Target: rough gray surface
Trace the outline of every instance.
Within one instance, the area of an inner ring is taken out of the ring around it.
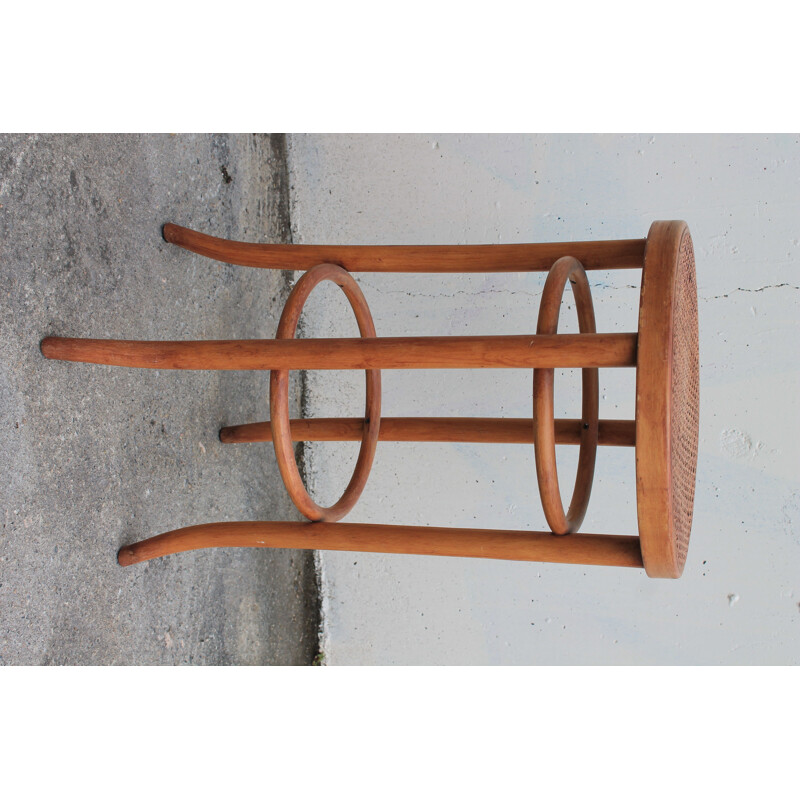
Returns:
[[[289,234],[284,138],[280,136],[1,135],[0,140],[0,465],[0,664],[300,664],[312,662],[317,648],[318,606],[311,553],[246,549],[200,551],[170,556],[124,569],[115,562],[119,546],[174,528],[213,520],[298,519],[281,483],[270,444],[222,445],[217,436],[221,425],[266,419],[267,373],[138,370],[44,360],[38,347],[44,335],[140,339],[272,338],[288,287],[284,273],[232,267],[191,254],[162,241],[161,224],[172,221],[222,236],[257,241],[286,241]]]

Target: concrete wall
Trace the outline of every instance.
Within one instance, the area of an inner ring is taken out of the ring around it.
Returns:
[[[325,653],[329,664],[763,664],[800,662],[800,484],[798,450],[800,255],[800,139],[796,136],[687,135],[299,135],[290,137],[293,236],[296,243],[487,243],[643,237],[655,219],[687,219],[695,242],[700,300],[701,358],[701,432],[694,528],[686,571],[679,581],[651,580],[640,570],[403,556],[321,553]],[[348,518],[352,521],[544,530],[531,446],[383,443],[362,500]],[[429,276],[364,274],[357,276],[373,311],[379,335],[524,333],[534,329],[544,274]],[[523,370],[384,372],[383,415],[531,415],[531,374]],[[636,519],[633,451],[621,448],[600,448],[593,498],[582,530],[593,532],[635,532]],[[590,274],[599,331],[636,330],[640,272]],[[361,415],[363,408],[363,375],[318,371],[307,376],[307,415]],[[333,502],[348,481],[358,445],[321,443],[308,448],[309,483],[319,502]],[[310,299],[305,316],[305,335],[358,335],[351,313],[335,286],[324,286]],[[633,418],[634,371],[602,370],[601,417]],[[579,415],[578,375],[563,370],[556,378],[556,408],[563,417]],[[558,448],[562,492],[571,492],[577,449]],[[562,331],[575,331],[574,309],[563,309]]]

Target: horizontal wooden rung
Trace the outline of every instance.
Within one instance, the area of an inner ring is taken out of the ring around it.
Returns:
[[[390,417],[381,419],[379,441],[411,442],[533,443],[533,424],[531,418],[504,419],[500,418],[442,417]],[[291,419],[291,433],[293,441],[356,441],[363,437],[364,421],[360,418]],[[609,446],[635,446],[635,420],[599,420],[598,444]],[[242,443],[272,441],[270,422],[258,422],[226,427],[220,430],[220,440],[226,443]],[[579,444],[582,427],[581,419],[556,419],[554,423],[556,444]]]

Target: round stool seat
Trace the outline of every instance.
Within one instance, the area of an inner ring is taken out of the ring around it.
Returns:
[[[649,232],[645,254],[640,301],[636,402],[636,472],[638,520],[644,566],[650,577],[680,577],[685,564],[691,527],[696,476],[699,423],[699,346],[696,279],[693,247],[688,228],[684,222],[654,222]]]

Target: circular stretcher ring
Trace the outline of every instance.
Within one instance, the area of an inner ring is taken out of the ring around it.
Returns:
[[[538,485],[546,519],[553,533],[561,535],[577,532],[584,518],[590,497],[594,473],[598,438],[599,399],[598,368],[582,368],[582,426],[578,466],[573,494],[568,511],[564,513],[559,487],[555,451],[554,414],[554,369],[536,368],[533,377],[533,410],[535,459]],[[557,260],[549,271],[542,296],[537,323],[537,334],[557,334],[559,314],[566,281],[570,279],[576,304],[580,333],[596,333],[596,328],[591,293],[584,268],[577,259],[567,256]]]
[[[295,460],[289,417],[289,369],[271,370],[270,379],[270,420],[273,442],[280,472],[287,490],[298,510],[310,520],[331,522],[341,519],[353,508],[365,486],[373,461],[378,441],[380,424],[381,390],[380,369],[366,369],[366,401],[364,430],[359,454],[351,480],[340,498],[334,505],[327,508],[317,505],[311,498],[304,485]],[[329,280],[341,287],[354,312],[361,336],[367,338],[376,338],[374,323],[365,298],[352,276],[342,267],[332,264],[320,264],[310,269],[300,278],[290,294],[281,316],[276,339],[294,339],[298,321],[304,305],[313,289],[322,281]]]

